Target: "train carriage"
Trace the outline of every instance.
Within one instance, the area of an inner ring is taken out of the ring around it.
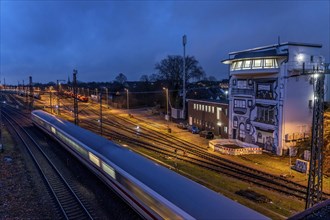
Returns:
[[[34,124],[56,139],[98,176],[130,204],[136,210],[146,218],[159,219],[266,219],[268,218],[253,210],[242,205],[199,184],[164,167],[102,137],[71,123],[56,117],[40,110],[36,110],[31,113]]]

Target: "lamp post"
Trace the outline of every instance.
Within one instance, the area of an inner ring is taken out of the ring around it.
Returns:
[[[52,96],[51,85],[49,88],[49,92],[50,106],[50,111],[52,114]]]
[[[164,89],[166,93],[166,120],[169,120],[168,111],[168,88],[163,87],[163,91]]]
[[[185,67],[186,69],[185,60],[185,46],[187,42],[187,38],[186,35],[183,35],[183,42],[182,40],[183,44],[183,117],[185,120],[185,110],[186,94],[186,74]]]
[[[105,88],[106,93],[106,97],[107,107],[109,110],[109,101],[108,88]]]
[[[127,109],[129,109],[129,91],[126,87],[125,89],[127,96],[126,100],[127,98]]]
[[[65,82],[65,80],[57,80],[57,114],[60,115],[60,102],[59,98],[60,88],[60,82]]]
[[[99,94],[100,104],[100,133],[102,137],[103,134],[102,119],[102,91],[101,89]]]

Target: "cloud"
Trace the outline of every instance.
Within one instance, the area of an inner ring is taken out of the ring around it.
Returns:
[[[78,68],[80,81],[112,81],[118,73],[123,72],[129,80],[138,80],[142,74],[150,74],[155,72],[154,64],[169,55],[183,54],[182,37],[185,33],[189,39],[186,48],[187,54],[197,58],[208,75],[213,75],[220,79],[227,76],[228,67],[220,63],[220,60],[225,59],[229,52],[277,43],[277,37],[281,36],[282,41],[294,41],[312,43],[321,43],[324,47],[323,51],[328,61],[330,57],[329,50],[329,2],[324,1],[145,1],[0,1],[1,34],[0,49],[1,74],[6,77],[7,82],[16,84],[17,80],[28,80],[28,75],[33,75],[34,81],[44,82],[53,81],[59,78],[66,79],[68,75],[72,75],[72,68]]]

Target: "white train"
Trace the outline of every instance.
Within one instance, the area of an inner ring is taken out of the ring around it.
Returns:
[[[117,193],[140,214],[147,219],[254,219],[266,219],[268,218],[253,210],[242,205],[168,169],[131,151],[89,131],[40,110],[36,110],[31,113],[33,123],[58,141]]]

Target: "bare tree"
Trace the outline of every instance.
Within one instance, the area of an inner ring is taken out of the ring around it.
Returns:
[[[158,72],[159,78],[165,80],[169,82],[174,82],[172,81],[178,82],[182,81],[183,75],[183,57],[181,56],[169,56],[165,59],[164,59],[155,65],[155,69],[159,71]],[[205,74],[202,68],[199,64],[199,63],[194,57],[188,56],[185,58],[186,76],[186,81],[189,82],[189,80],[195,79],[196,80],[200,80]]]
[[[122,73],[119,73],[117,77],[116,75],[115,81],[121,84],[123,84],[127,81],[127,77]]]
[[[173,90],[172,94],[175,101],[175,105],[176,107],[180,106],[180,102],[181,102],[179,90],[182,89],[183,79],[183,57],[175,55],[173,56],[169,56],[161,61],[155,65],[155,69],[159,71],[158,72],[159,79],[166,81],[168,88]],[[185,63],[186,83],[192,80],[199,80],[205,76],[204,72],[198,61],[192,56],[186,56],[185,59]]]
[[[149,75],[149,81],[151,82],[155,82],[160,79],[159,78],[158,74],[152,73],[154,74]]]
[[[140,77],[140,81],[145,82],[149,82],[149,78],[148,75],[143,75]]]

